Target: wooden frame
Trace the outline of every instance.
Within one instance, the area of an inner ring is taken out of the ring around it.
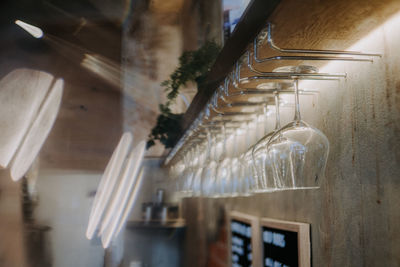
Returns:
[[[229,251],[228,255],[229,259],[228,260],[229,266],[232,266],[232,256],[231,254],[232,250],[232,246],[231,242],[232,238],[231,225],[231,221],[234,220],[240,221],[251,225],[252,231],[251,243],[252,249],[252,267],[261,267],[261,258],[262,254],[261,247],[261,242],[260,221],[258,217],[246,214],[239,212],[233,211],[228,214],[227,220],[228,224],[227,228],[229,233],[228,244]]]
[[[262,226],[273,228],[279,230],[289,231],[298,233],[298,267],[311,267],[310,246],[310,224],[304,223],[285,221],[267,218],[262,218],[260,221],[260,232]],[[260,258],[263,259],[263,254],[262,249]],[[260,240],[261,238],[261,233],[260,234]]]

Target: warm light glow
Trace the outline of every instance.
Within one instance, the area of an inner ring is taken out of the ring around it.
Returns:
[[[256,110],[261,109],[257,106],[245,106],[241,108],[240,111],[243,112],[256,112]]]
[[[16,20],[15,23],[16,24],[22,28],[34,37],[39,39],[43,37],[43,31],[39,28],[35,26],[29,24],[19,20]]]
[[[120,85],[121,70],[119,64],[116,63],[106,58],[99,55],[91,54],[85,54],[85,55],[80,65],[102,78],[106,81],[114,85],[119,87]]]
[[[256,86],[257,89],[262,89],[266,90],[270,89],[272,90],[277,88],[277,84],[273,82],[268,82],[266,83],[261,83]]]
[[[122,177],[117,191],[110,206],[104,219],[99,232],[101,236],[103,247],[106,248],[108,247],[112,239],[123,216],[124,210],[129,200],[130,192],[131,194],[132,189],[136,183],[138,175],[145,151],[146,143],[145,141],[141,141],[132,152],[128,160],[124,173]]]
[[[106,168],[98,188],[94,201],[90,215],[89,220],[88,227],[86,232],[86,236],[89,240],[93,237],[94,233],[99,225],[103,214],[108,204],[113,192],[116,185],[121,172],[122,167],[129,150],[133,138],[131,133],[125,132],[122,136],[119,143],[115,149],[109,162]]]
[[[398,42],[400,34],[397,34],[400,23],[400,11],[389,18],[382,24],[367,34],[362,38],[351,46],[345,49],[351,51],[362,51],[366,53],[379,53],[384,54],[385,45],[384,42],[386,38],[383,36],[386,34],[393,38],[393,42]],[[374,62],[369,64],[368,63],[346,62],[342,62],[332,61],[320,68],[320,72],[326,73],[343,72],[344,69],[347,74],[360,73],[359,68],[365,66],[371,69],[371,66],[379,69],[379,65],[380,57],[373,57]],[[299,84],[302,88],[310,88],[311,86],[320,89],[322,84],[320,81],[316,86],[316,82],[310,81],[300,81]],[[352,79],[352,77],[348,77],[345,79]]]
[[[247,101],[250,102],[261,102],[265,100],[265,97],[263,96],[251,96],[247,98]]]

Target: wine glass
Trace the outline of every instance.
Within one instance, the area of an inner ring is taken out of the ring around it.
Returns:
[[[224,122],[221,129],[222,131],[222,153],[219,158],[220,158],[217,164],[217,173],[215,186],[216,186],[215,196],[218,197],[224,197],[229,196],[232,190],[231,189],[231,157],[228,155],[227,150],[227,141],[228,137],[226,131],[226,125]]]
[[[193,164],[193,150],[192,148],[184,155],[183,160],[185,167],[185,168],[182,173],[180,180],[181,186],[181,192],[183,196],[188,197],[192,196],[193,194],[192,186],[194,173]]]
[[[172,191],[176,191],[180,196],[182,188],[181,187],[180,177],[183,172],[185,167],[183,161],[184,160],[179,160],[179,161],[171,166],[169,172],[169,178],[171,181],[172,188],[171,189]]]
[[[301,120],[298,89],[298,76],[293,75],[295,96],[295,113],[294,120],[272,135],[267,145],[268,156],[272,163],[273,171],[276,180],[282,182],[282,187],[287,189],[318,188],[325,171],[326,164],[329,151],[329,142],[326,136],[319,130],[313,127]],[[297,73],[316,71],[316,69],[310,66],[289,67]]]
[[[217,167],[216,156],[216,148],[215,144],[216,136],[212,136],[211,129],[207,128],[206,131],[207,140],[206,155],[205,161],[204,165],[202,169],[201,176],[202,183],[201,184],[201,194],[208,197],[212,196],[215,183],[216,171]]]
[[[230,168],[231,168],[230,176],[231,182],[230,181],[231,187],[231,196],[236,196],[240,195],[241,185],[241,181],[243,174],[243,170],[242,165],[240,162],[241,151],[243,151],[243,140],[244,136],[243,135],[247,133],[242,129],[239,127],[234,130],[232,141],[233,142],[232,147],[233,149]]]
[[[193,168],[192,166],[193,174],[192,183],[191,187],[193,196],[200,196],[202,192],[201,188],[202,186],[202,173],[205,162],[204,152],[203,154],[202,151],[203,148],[201,143],[197,142],[195,145],[193,155]]]
[[[278,189],[282,187],[281,181],[273,174],[272,164],[267,152],[267,146],[270,139],[280,128],[279,104],[279,95],[278,91],[274,91],[275,105],[275,117],[276,115],[275,124],[275,129],[267,134],[256,143],[253,147],[252,153],[258,181],[257,183],[257,187],[253,188],[253,193],[268,192],[273,191]],[[267,111],[265,107],[264,115],[265,113],[265,119],[267,116]]]
[[[251,125],[248,121],[246,132],[246,148],[247,148],[240,158],[241,168],[241,172],[240,187],[239,194],[243,196],[247,196],[252,195],[253,189],[257,187],[258,178],[254,163],[253,154],[252,156],[253,145],[257,139],[258,123],[255,124],[256,128],[251,130]],[[251,135],[251,132],[253,132],[254,136]]]

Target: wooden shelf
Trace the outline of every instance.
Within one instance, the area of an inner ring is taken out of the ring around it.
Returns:
[[[216,61],[211,69],[206,82],[204,88],[199,88],[199,92],[195,96],[184,116],[182,128],[185,130],[181,133],[181,137],[203,108],[220,83],[227,75],[231,70],[234,64],[246,50],[248,46],[256,36],[262,28],[264,28],[269,17],[281,0],[252,0],[249,4],[242,17],[231,36],[227,41],[220,53]]]
[[[231,70],[234,64],[246,50],[248,46],[260,31],[265,26],[268,19],[280,1],[281,0],[252,0],[243,15],[240,21],[237,25],[231,37],[227,41],[219,55],[208,76],[206,84],[204,88],[200,88],[199,93],[196,94],[184,117],[184,122],[183,129],[187,129],[199,113],[218,86]]]
[[[337,0],[334,5],[329,1],[315,3],[313,0],[300,1],[296,0],[268,1],[262,0],[254,0],[250,4],[232,36],[225,45],[209,74],[205,88],[200,88],[199,93],[195,96],[184,117],[183,129],[187,129],[203,108],[221,82],[231,70],[235,62],[252,42],[254,38],[266,24],[267,20],[274,24],[273,33],[274,42],[280,47],[285,48],[328,49],[335,50],[350,50],[351,46],[363,38],[398,10],[399,2],[394,0],[377,1],[369,0],[364,1],[358,0],[347,1],[343,0]],[[268,72],[279,66],[306,64],[321,68],[329,61],[276,61],[256,65],[259,70]],[[262,58],[280,55],[277,51],[271,49],[265,44],[259,46],[259,57]],[[242,70],[241,77],[252,75],[250,71]],[[365,52],[376,52],[374,51],[361,51]]]

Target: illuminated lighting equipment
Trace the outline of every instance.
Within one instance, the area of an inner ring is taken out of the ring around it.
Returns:
[[[43,37],[43,31],[39,28],[35,26],[31,25],[20,20],[16,20],[15,23],[16,24],[26,31],[34,37],[38,39]]]
[[[119,143],[115,149],[102,177],[93,203],[92,208],[89,219],[88,227],[86,232],[86,236],[89,240],[92,238],[96,229],[100,222],[104,212],[112,196],[113,191],[116,186],[125,159],[128,154],[131,143],[133,138],[131,133],[127,132],[122,135]]]

